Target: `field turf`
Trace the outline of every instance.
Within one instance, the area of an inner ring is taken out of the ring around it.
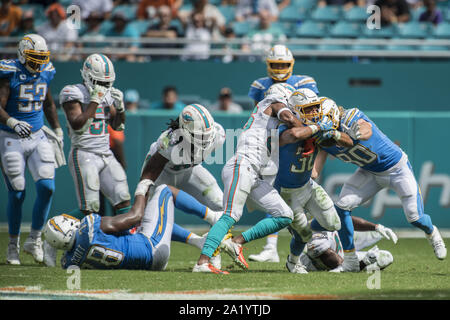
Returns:
[[[289,248],[289,234],[281,231],[279,243],[280,263],[263,263],[249,262],[251,268],[246,272],[233,265],[230,258],[223,253],[222,262],[223,269],[230,271],[229,275],[202,274],[190,272],[200,253],[198,249],[184,244],[173,242],[169,264],[164,272],[117,270],[81,270],[80,290],[84,292],[118,292],[128,294],[138,293],[130,298],[159,299],[217,299],[243,299],[247,297],[261,299],[440,299],[450,299],[450,257],[441,262],[435,258],[433,251],[425,238],[415,239],[401,238],[396,245],[384,239],[377,244],[379,248],[391,251],[394,257],[394,263],[380,274],[379,283],[381,289],[368,289],[367,283],[376,283],[373,273],[362,272],[358,273],[335,274],[327,272],[311,272],[306,275],[289,274],[285,267],[285,261]],[[54,293],[72,293],[67,288],[67,280],[71,274],[60,268],[46,268],[35,263],[30,256],[21,252],[22,266],[6,266],[7,233],[0,234],[0,298],[55,298]],[[244,254],[247,258],[249,254],[259,252],[266,240],[260,239],[245,246]],[[13,296],[10,292],[34,292],[31,296]],[[21,237],[23,243],[27,236],[24,232]],[[450,248],[450,240],[446,238],[446,245]],[[115,298],[106,294],[104,299]],[[126,294],[118,298],[127,298]]]

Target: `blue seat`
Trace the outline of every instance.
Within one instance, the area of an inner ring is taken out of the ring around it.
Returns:
[[[130,25],[137,29],[139,33],[140,34],[144,33],[147,31],[150,24],[151,23],[150,20],[136,20],[131,22],[130,21]]]
[[[311,16],[312,20],[324,22],[334,22],[338,21],[341,17],[341,6],[327,5],[329,6],[322,7],[318,7],[312,11],[312,12]]]
[[[396,27],[393,25],[389,26],[386,26],[379,29],[375,29],[363,28],[363,36],[369,38],[393,38],[396,33]]]
[[[232,23],[232,27],[234,32],[237,37],[241,37],[246,35],[253,27],[253,24],[248,21],[237,22],[237,21]]]
[[[235,8],[234,6],[226,5],[227,6],[222,5],[218,7],[219,10],[225,18],[227,24],[234,20],[235,18]]]
[[[296,36],[301,37],[305,37],[320,38],[326,36],[326,33],[328,29],[328,24],[321,22],[307,21],[298,26],[296,32]]]
[[[398,25],[398,27],[397,36],[403,38],[425,38],[429,35],[430,25],[429,23],[422,23],[414,21],[410,22],[404,23]]]
[[[361,35],[361,27],[359,23],[353,23],[345,21],[340,21],[342,22],[338,22],[333,26],[331,27],[330,31],[330,35],[334,37],[349,38],[355,38]]]
[[[450,23],[448,22],[442,22],[444,23],[440,23],[433,31],[433,37],[437,38],[441,38],[450,39]]]
[[[302,8],[307,11],[311,10],[316,4],[317,1],[315,0],[292,0],[291,4],[294,5],[299,8]]]
[[[422,5],[422,7],[414,8],[416,9],[411,9],[410,12],[411,16],[410,21],[419,21],[419,19],[420,15],[426,10]]]
[[[135,5],[129,4],[125,4],[123,5],[119,5],[114,8],[111,13],[111,16],[113,16],[115,12],[117,12],[119,11],[124,13],[128,19],[133,20],[136,18],[136,12],[137,6]]]
[[[304,20],[306,17],[306,10],[302,8],[295,5],[289,5],[288,7],[284,8],[281,12],[279,16],[279,21],[291,22],[295,22]]]
[[[357,6],[355,6],[350,9],[349,10],[344,12],[344,19],[351,22],[362,22],[366,21],[369,16],[370,15],[366,12],[366,8],[361,7]]]

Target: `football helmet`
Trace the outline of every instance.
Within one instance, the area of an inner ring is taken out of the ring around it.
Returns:
[[[268,74],[273,80],[278,81],[284,81],[292,75],[294,63],[295,62],[292,54],[290,50],[284,45],[274,45],[270,50],[266,58],[267,70]]]
[[[85,84],[88,88],[90,92],[95,85],[100,85],[108,88],[112,87],[115,80],[115,74],[114,67],[112,63],[108,57],[102,54],[93,54],[89,56],[84,60],[83,67],[80,71]]]
[[[321,102],[319,114],[320,112],[320,117],[319,115],[320,120],[324,118],[322,117],[327,117],[332,121],[333,125],[333,129],[338,129],[340,124],[340,111],[338,107],[335,102],[335,101],[326,97],[321,97],[320,100]]]
[[[49,220],[46,225],[43,233],[47,242],[53,247],[57,249],[70,250],[74,244],[76,231],[80,225],[80,221],[72,216],[66,214],[62,214],[54,217]]]
[[[309,125],[314,124],[320,120],[321,101],[317,95],[311,90],[306,88],[294,91],[288,100],[288,107],[292,110],[299,114],[300,118],[303,123]]]
[[[293,86],[286,83],[276,83],[272,85],[271,85],[267,91],[265,92],[265,96],[267,96],[273,94],[277,94],[282,96],[287,100],[295,90]]]
[[[183,109],[179,116],[179,123],[182,135],[187,141],[203,151],[208,149],[214,142],[216,132],[214,124],[214,120],[209,111],[203,106],[199,104],[190,104]]]
[[[19,43],[17,52],[19,61],[24,65],[29,72],[34,73],[42,71],[42,66],[50,62],[50,52],[48,49],[45,39],[41,36],[37,34],[26,34]]]

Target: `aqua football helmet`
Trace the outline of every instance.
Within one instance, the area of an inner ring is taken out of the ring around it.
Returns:
[[[88,56],[84,62],[83,67],[80,71],[85,84],[91,92],[95,85],[99,85],[104,87],[111,88],[115,80],[115,74],[114,67],[110,59],[106,56],[102,54],[93,54]]]
[[[293,56],[290,50],[284,45],[274,45],[270,50],[266,58],[267,70],[268,74],[273,80],[278,81],[284,81],[288,79],[292,74],[295,61]]]
[[[179,123],[182,135],[184,139],[201,150],[207,150],[214,142],[216,132],[214,124],[215,123],[213,118],[209,111],[203,106],[199,104],[190,104],[183,109],[179,116]]]
[[[29,72],[34,73],[42,71],[42,66],[50,62],[50,52],[48,49],[45,39],[41,36],[37,34],[26,34],[19,43],[17,52],[19,61],[24,65]]]
[[[57,249],[70,250],[74,244],[76,232],[80,225],[80,221],[72,216],[66,214],[62,214],[54,217],[49,220],[46,225],[43,232],[45,239],[51,246]]]

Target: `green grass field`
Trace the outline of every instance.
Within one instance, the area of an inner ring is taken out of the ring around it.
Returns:
[[[365,272],[354,274],[335,274],[327,272],[312,272],[306,275],[289,274],[284,265],[289,248],[289,233],[281,232],[279,244],[280,263],[262,263],[250,262],[250,269],[245,272],[233,266],[230,258],[224,254],[222,261],[223,269],[230,271],[229,275],[200,274],[190,272],[199,254],[199,249],[180,243],[172,243],[170,260],[166,271],[160,272],[117,270],[100,271],[96,270],[81,270],[80,290],[76,292],[100,292],[105,299],[113,298],[178,299],[271,299],[450,299],[450,259],[440,261],[435,258],[431,247],[425,239],[399,239],[397,245],[385,240],[378,242],[379,248],[391,251],[394,257],[394,263],[380,274],[380,289],[368,289],[367,283],[372,274]],[[31,256],[21,253],[22,266],[6,265],[7,234],[3,231],[0,235],[0,299],[10,298],[29,299],[34,297],[60,299],[68,298],[62,294],[70,294],[74,292],[67,289],[67,279],[72,275],[60,268],[47,268],[34,263]],[[259,252],[266,240],[258,240],[245,246],[244,254],[247,258],[249,254]],[[450,247],[450,241],[445,239],[447,247]],[[110,293],[119,293],[124,295],[115,296]],[[26,237],[25,232],[21,238],[23,242]],[[128,296],[133,293],[141,294]]]

